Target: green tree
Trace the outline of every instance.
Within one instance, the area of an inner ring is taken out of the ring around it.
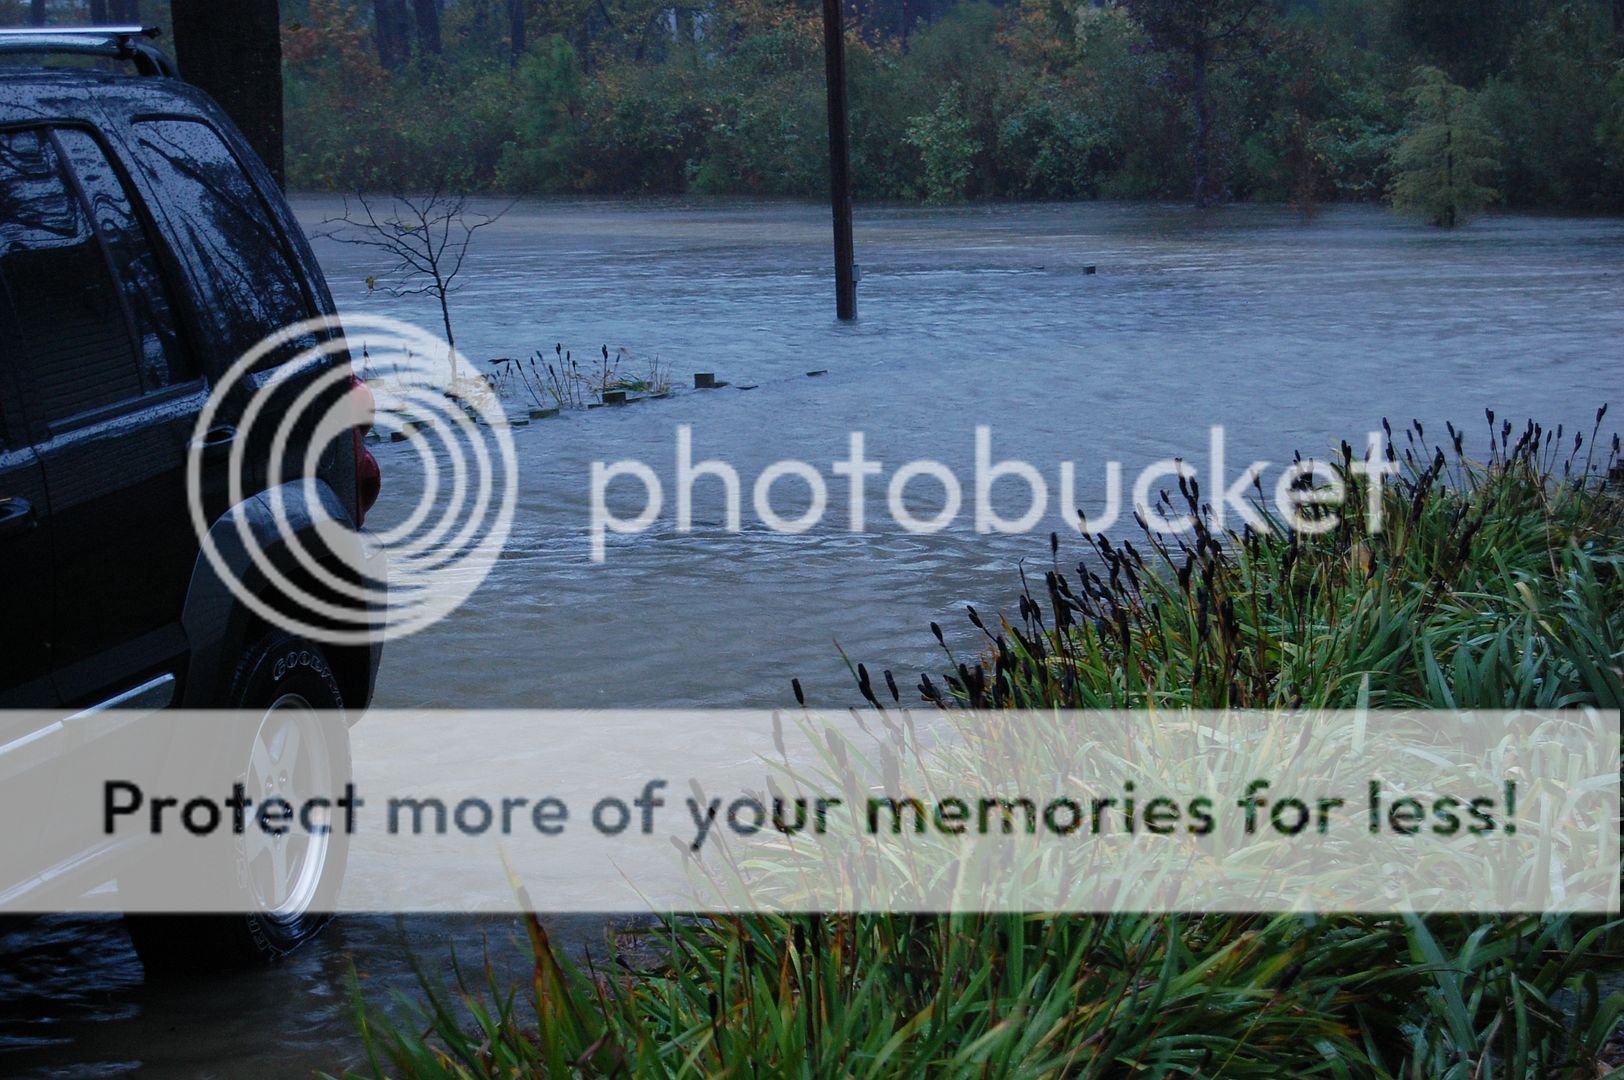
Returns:
[[[1453,228],[1498,196],[1487,180],[1498,167],[1499,143],[1483,117],[1474,95],[1452,82],[1442,70],[1424,66],[1417,69],[1416,78],[1407,95],[1411,105],[1404,134],[1394,154],[1393,208],[1418,216],[1439,227]]]
[[[514,190],[558,194],[572,190],[578,146],[582,91],[581,78],[575,50],[559,36],[553,35],[533,44],[515,74],[517,103],[514,113],[514,140],[504,146],[498,169],[499,182]]]
[[[999,194],[994,156],[999,137],[999,124],[1008,102],[1007,88],[1020,77],[1009,63],[1001,32],[1004,10],[979,0],[966,0],[949,8],[938,21],[914,34],[900,64],[905,81],[903,89],[911,106],[910,128],[922,120],[917,113],[937,101],[939,108],[922,121],[929,130],[945,96],[952,95],[952,122],[936,126],[933,135],[937,154],[948,154],[948,138],[969,155],[964,177],[951,194],[930,194],[936,182],[925,177],[926,196],[938,201]],[[954,171],[942,157],[937,160],[937,180]],[[920,148],[922,166],[931,169],[924,159],[927,152]]]
[[[1610,205],[1610,180],[1596,134],[1609,109],[1608,82],[1620,43],[1615,40],[1607,13],[1588,0],[1569,0],[1553,7],[1520,36],[1504,69],[1487,79],[1480,94],[1484,113],[1504,143],[1504,169],[1499,185],[1507,204],[1603,209]]]
[[[1294,200],[1387,198],[1395,194],[1396,145],[1408,134],[1412,173],[1431,168],[1418,106],[1405,92],[1417,63],[1435,64],[1466,89],[1495,137],[1494,169],[1466,174],[1505,205],[1624,210],[1624,83],[1613,76],[1624,56],[1624,0],[840,0],[846,13],[854,181],[858,198],[1164,198]],[[819,195],[825,190],[822,3],[807,0],[562,0],[281,0],[289,178],[294,188],[491,190]],[[32,0],[0,0],[0,19],[27,20]],[[50,0],[52,22],[69,20],[76,5]],[[1410,176],[1405,189],[1443,185]],[[129,0],[96,0],[111,12]],[[169,0],[152,0],[161,22]]]
[[[943,92],[935,109],[930,113],[914,118],[907,131],[906,140],[921,152],[924,170],[924,196],[929,202],[942,203],[963,199],[978,146],[972,136],[970,122],[962,109],[956,87]]]
[[[1473,86],[1504,66],[1518,33],[1531,15],[1550,5],[1539,0],[1393,0],[1390,8],[1395,28],[1423,57],[1448,71],[1451,76]]]
[[[1259,0],[1122,0],[1122,4],[1145,31],[1152,49],[1169,57],[1168,75],[1188,97],[1192,113],[1192,162],[1194,173],[1194,200],[1197,206],[1208,206],[1223,189],[1214,158],[1214,73],[1218,66],[1261,53],[1266,45],[1265,20],[1271,8]]]
[[[1609,100],[1602,119],[1597,124],[1596,139],[1615,192],[1624,196],[1624,61],[1620,61],[1614,67],[1611,79],[1608,84]]]

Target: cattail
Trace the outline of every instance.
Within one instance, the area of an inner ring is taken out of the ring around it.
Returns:
[[[804,707],[806,703],[802,686],[798,678],[792,678],[791,681],[793,693],[798,703]]]
[[[877,709],[882,707],[873,690],[865,664],[859,663],[857,668],[859,689],[864,698]]]

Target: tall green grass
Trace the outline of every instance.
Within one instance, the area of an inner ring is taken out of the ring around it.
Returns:
[[[577,961],[553,948],[538,921],[528,920],[533,973],[527,986],[504,985],[490,967],[447,993],[425,978],[420,997],[356,1002],[372,1077],[729,1076],[1040,1077],[1588,1077],[1607,1075],[1624,996],[1605,993],[1609,973],[1624,968],[1624,938],[1615,922],[1568,916],[1119,916],[953,915],[670,917],[651,933],[653,947]],[[1304,707],[1563,707],[1624,705],[1624,519],[1618,441],[1594,451],[1603,409],[1586,435],[1489,422],[1493,453],[1482,463],[1466,459],[1459,431],[1432,446],[1418,423],[1391,441],[1402,474],[1381,491],[1383,529],[1370,531],[1365,483],[1347,446],[1333,463],[1354,511],[1326,533],[1254,531],[1098,542],[1072,575],[1055,564],[1023,591],[1013,621],[967,614],[986,639],[975,656],[948,655],[949,674],[917,684],[924,702],[981,708]],[[875,708],[895,708],[903,699],[892,672],[877,681],[857,665],[858,688]],[[1186,483],[1164,507],[1201,511],[1201,491]]]

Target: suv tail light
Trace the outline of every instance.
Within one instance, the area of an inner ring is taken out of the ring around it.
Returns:
[[[363,525],[366,514],[376,502],[381,489],[381,470],[376,460],[364,444],[364,437],[373,426],[375,415],[375,399],[373,393],[363,380],[352,374],[350,392],[356,419],[352,432],[357,498],[356,525]]]

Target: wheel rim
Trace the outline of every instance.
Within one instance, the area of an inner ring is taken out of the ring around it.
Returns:
[[[244,866],[247,889],[259,912],[281,924],[296,921],[311,910],[320,889],[331,844],[330,834],[318,828],[330,825],[330,811],[322,807],[309,810],[310,831],[297,817],[310,797],[331,795],[332,767],[320,716],[301,694],[282,694],[266,709],[253,738],[245,781],[246,793],[260,805],[269,798],[281,798],[294,808],[295,817],[282,835],[272,835],[258,826],[245,829]]]

